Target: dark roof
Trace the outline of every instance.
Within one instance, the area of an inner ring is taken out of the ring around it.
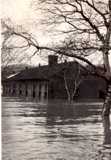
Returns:
[[[46,65],[33,68],[29,68],[28,70],[28,68],[13,76],[6,79],[6,81],[9,80],[7,81],[12,80],[10,81],[15,80],[48,80],[51,78],[49,77],[56,76],[63,77],[63,70],[68,68],[68,70],[66,71],[71,72],[68,74],[72,74],[73,70],[75,72],[77,69],[78,64],[81,65],[78,62],[74,61],[72,62],[58,63],[52,66]],[[82,66],[81,67],[82,69]]]
[[[44,71],[39,68],[34,68],[26,69],[20,72],[14,76],[12,77],[7,78],[7,80],[30,80],[34,79],[43,80],[47,80],[47,73],[46,75],[47,71],[47,66],[46,68],[44,67],[45,70]]]

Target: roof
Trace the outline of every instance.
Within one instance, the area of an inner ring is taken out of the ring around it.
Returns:
[[[29,68],[23,70],[17,74],[11,77],[9,77],[5,80],[8,81],[10,80],[11,81],[15,80],[13,81],[26,80],[49,80],[51,77],[56,76],[63,77],[63,70],[68,68],[68,70],[67,70],[69,74],[72,74],[73,70],[75,72],[77,69],[78,64],[81,65],[78,62],[75,61],[71,62],[58,63],[55,65],[51,66],[47,65],[31,68],[27,69]],[[82,69],[82,66],[81,67]]]

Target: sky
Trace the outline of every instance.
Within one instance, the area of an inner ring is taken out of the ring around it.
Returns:
[[[26,25],[27,25],[29,21],[35,17],[37,15],[34,15],[30,6],[31,2],[31,0],[2,0],[2,17],[6,18],[9,17],[13,20],[12,21],[18,24],[22,24],[27,23]]]
[[[32,0],[2,0],[2,2],[1,9],[2,7],[1,17],[4,19],[10,18],[13,24],[20,25],[22,25],[24,29],[30,33],[33,33],[34,37],[36,37],[37,40],[40,45],[44,45],[46,46],[50,44],[51,46],[54,43],[55,39],[53,35],[48,31],[47,32],[48,27],[40,25],[40,19],[44,18],[44,15],[38,10],[34,10],[31,6],[31,4]],[[46,64],[46,59],[42,57],[42,58],[38,56],[34,56],[36,57],[33,57],[29,63],[29,64],[34,65],[41,63],[42,64]],[[62,39],[61,37],[60,39]]]
[[[40,13],[40,11],[32,9],[31,4],[32,0],[1,0],[1,6],[2,10],[1,15],[2,18],[11,18],[12,22],[17,25],[21,25],[28,31],[34,33],[34,35],[40,44],[44,44],[46,45],[54,41],[53,36],[51,36],[51,34],[46,31],[46,28],[42,28],[44,27],[40,25],[40,19],[45,16],[44,15]],[[46,63],[46,61],[45,61],[38,56],[37,56],[33,58],[32,59],[31,63],[33,64],[40,63]],[[101,57],[99,57],[99,62],[101,62]],[[93,57],[90,57],[91,61],[93,60]],[[94,62],[95,63],[97,63],[95,59]],[[111,56],[110,58],[110,63],[111,61]]]
[[[1,9],[2,7],[1,17],[4,19],[10,18],[13,23],[14,24],[18,25],[22,25],[24,29],[28,31],[29,32],[33,33],[36,38],[41,45],[49,43],[52,38],[49,34],[49,33],[45,31],[45,28],[41,27],[39,21],[43,16],[40,12],[31,8],[31,4],[32,0],[2,0],[2,2]],[[32,57],[31,64],[42,63],[46,63],[46,61],[45,61],[38,56],[37,56],[33,58]]]
[[[22,25],[24,29],[29,30],[27,31],[33,32],[33,29],[36,34],[40,34],[37,36],[39,37],[43,36],[43,29],[42,32],[40,26],[39,21],[42,16],[40,12],[36,10],[35,12],[33,8],[32,10],[31,4],[32,0],[2,0],[2,16],[3,18],[7,18],[7,17],[11,18],[12,22],[17,25]]]
[[[2,0],[2,16],[3,18],[7,18],[7,17],[11,18],[12,22],[17,25],[22,25],[24,29],[28,30],[28,32],[30,32],[34,33],[37,39],[40,43],[41,44],[47,43],[53,38],[49,32],[47,30],[46,26],[40,25],[40,21],[43,17],[44,19],[44,14],[41,13],[40,10],[33,10],[35,9],[31,7],[31,2],[34,0]],[[47,42],[46,40],[47,38]]]

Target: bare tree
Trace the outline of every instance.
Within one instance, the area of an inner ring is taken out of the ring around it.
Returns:
[[[111,37],[110,39],[111,31],[111,0],[107,0],[102,2],[98,0],[55,0],[49,1],[51,0],[42,1],[44,0],[38,0],[42,3],[42,8],[41,9],[45,11],[49,16],[48,23],[46,20],[46,23],[52,24],[57,26],[58,25],[60,26],[67,25],[67,30],[64,26],[64,31],[62,28],[62,33],[67,35],[68,38],[66,40],[60,49],[66,51],[69,56],[73,54],[76,54],[84,57],[88,56],[96,51],[100,51],[103,55],[105,68],[106,68],[107,72],[105,73],[110,74],[109,60],[108,57],[109,52],[111,49]],[[44,9],[43,6],[44,6],[46,7]]]
[[[109,88],[111,88],[110,82],[111,76],[111,74],[109,62],[109,55],[111,52],[111,0],[100,1],[98,0],[51,0],[53,1],[47,0],[39,0],[40,4],[39,5],[43,6],[39,9],[42,9],[49,19],[43,23],[45,23],[53,25],[56,25],[56,28],[62,27],[63,28],[61,32],[64,36],[64,33],[66,38],[59,46],[50,47],[44,46],[39,46],[38,42],[34,39],[32,35],[25,32],[19,32],[13,29],[5,24],[6,28],[10,31],[10,37],[13,36],[22,37],[24,41],[25,39],[25,45],[27,46],[19,46],[19,48],[24,48],[29,49],[27,48],[34,47],[34,51],[32,55],[38,54],[40,50],[48,50],[55,53],[55,54],[68,56],[69,57],[73,57],[78,59],[86,63],[91,66],[92,70],[91,71],[92,73],[104,78],[108,83]],[[100,52],[103,57],[104,67],[105,68],[104,72],[99,71],[96,67],[87,57],[95,53],[98,60],[98,52]],[[104,107],[104,115],[109,115],[110,105],[111,94],[110,93],[109,95],[110,91],[107,96]],[[18,46],[14,46],[11,48],[18,48]],[[34,2],[33,0],[33,4],[36,5]]]
[[[74,65],[68,66],[68,63],[65,69],[64,67],[64,73],[63,75],[65,87],[67,93],[68,101],[71,102],[74,98],[75,94],[76,96],[77,90],[83,79],[82,77],[81,68],[79,64],[77,63],[76,67],[75,64],[73,68],[72,66]],[[73,76],[70,76],[71,75]]]
[[[76,55],[86,60],[86,58],[95,52],[97,53],[96,56],[98,60],[98,52],[102,53],[105,71],[104,75],[109,82],[108,85],[108,90],[111,90],[111,84],[110,86],[111,77],[111,73],[109,61],[109,55],[111,52],[111,0],[102,1],[96,0],[51,0],[53,1],[48,0],[44,1],[45,0],[40,0],[40,4],[42,4],[42,8],[45,12],[49,14],[49,19],[46,20],[46,23],[56,25],[62,26],[66,25],[68,27],[61,30],[61,34],[66,34],[66,39],[63,43],[61,47],[59,47],[60,51],[64,52],[65,55],[71,56]],[[105,102],[104,109],[104,114],[108,115],[110,110],[111,92],[109,91]],[[44,5],[45,7],[44,9],[43,7]]]
[[[19,63],[27,61],[30,61],[33,56],[37,54],[40,54],[40,50],[38,50],[36,46],[35,48],[35,43],[37,47],[38,45],[38,43],[37,41],[32,34],[27,33],[22,27],[23,26],[18,26],[14,25],[10,19],[6,20],[1,20],[2,28],[2,38],[3,36],[2,45],[1,51],[2,49],[1,59],[2,65],[8,65],[12,63]]]

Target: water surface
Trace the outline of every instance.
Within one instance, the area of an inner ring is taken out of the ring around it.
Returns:
[[[100,103],[79,103],[69,104],[60,101],[42,102],[27,101],[23,99],[16,98],[4,97],[2,100],[2,154],[3,160],[111,160],[111,136],[110,121],[106,117],[103,121],[101,116],[102,104]]]

